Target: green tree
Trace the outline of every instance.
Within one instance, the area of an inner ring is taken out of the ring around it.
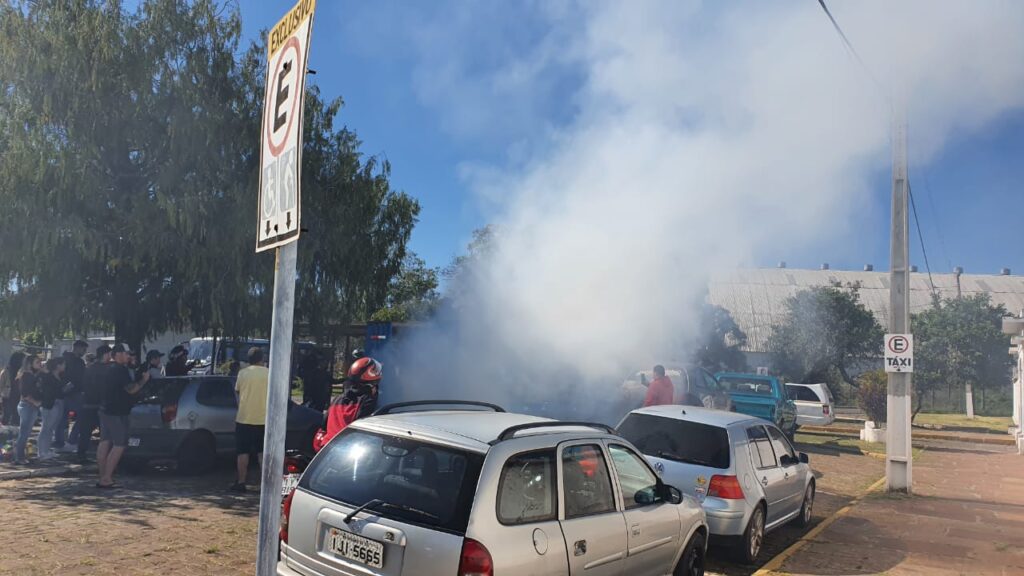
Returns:
[[[915,354],[914,393],[915,399],[914,416],[922,409],[924,397],[943,386],[947,386],[962,393],[964,398],[963,410],[972,418],[974,413],[973,390],[1009,385],[1013,359],[1006,353],[1010,338],[1001,332],[1001,319],[1009,314],[1002,305],[993,305],[986,293],[971,296],[937,301],[934,307],[914,315],[911,326],[914,336]]]
[[[769,342],[769,348],[775,370],[794,382],[833,381],[838,379],[850,386],[857,387],[851,375],[851,368],[856,362],[879,357],[884,333],[879,323],[859,299],[859,284],[845,286],[837,285],[811,288],[800,292],[787,300],[787,317],[773,332]]]
[[[256,43],[238,59],[239,13],[213,0],[144,0],[131,12],[114,0],[68,0],[49,2],[14,0],[0,6],[0,202],[5,206],[8,224],[0,228],[0,293],[5,323],[22,330],[38,328],[47,334],[111,327],[119,339],[138,346],[144,337],[168,329],[214,330],[237,336],[268,331],[272,293],[272,255],[254,253],[258,150],[265,69],[265,45]],[[314,85],[306,93],[302,184],[304,237],[300,240],[296,316],[324,337],[332,325],[367,316],[384,305],[391,280],[398,273],[419,208],[414,199],[389,187],[390,165],[361,155],[355,133],[334,126],[342,100],[324,101]]]
[[[385,306],[373,315],[372,320],[379,321],[404,322],[426,319],[433,313],[439,302],[438,283],[438,269],[427,267],[425,262],[413,253],[409,253],[403,263],[400,273],[394,277],[389,288]]]
[[[744,371],[748,368],[745,356],[741,348],[746,344],[747,336],[735,321],[729,311],[722,307],[704,302],[700,309],[698,326],[699,332],[693,355],[696,363],[713,373],[719,371]]]

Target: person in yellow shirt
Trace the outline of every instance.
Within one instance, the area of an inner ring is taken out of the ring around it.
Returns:
[[[253,346],[248,352],[248,366],[239,371],[235,386],[238,397],[238,407],[235,430],[236,436],[237,471],[237,481],[230,488],[233,492],[246,492],[246,479],[251,455],[255,455],[261,464],[262,460],[269,378],[269,371],[265,364],[263,349]]]

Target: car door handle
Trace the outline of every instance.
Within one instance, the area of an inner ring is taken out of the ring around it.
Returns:
[[[787,479],[791,476],[790,475],[787,471],[784,476],[785,479]]]
[[[761,481],[761,484],[766,487],[768,484],[769,483],[767,477],[763,477]]]

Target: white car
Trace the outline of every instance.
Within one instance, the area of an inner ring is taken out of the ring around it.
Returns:
[[[807,425],[824,426],[831,425],[835,420],[834,400],[828,387],[825,383],[809,384],[786,383],[786,390],[789,398],[793,400],[797,409],[797,426],[803,426]]]
[[[699,501],[662,482],[637,449],[605,425],[563,422],[510,413],[487,403],[442,401],[396,403],[350,425],[317,454],[284,504],[277,576],[426,576],[561,575],[703,576],[708,527]]]

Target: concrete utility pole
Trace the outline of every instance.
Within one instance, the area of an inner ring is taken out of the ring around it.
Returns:
[[[890,279],[890,304],[889,333],[894,334],[909,334],[909,242],[906,121],[903,103],[897,103],[894,109],[892,145],[893,149],[893,174]],[[889,372],[888,377],[887,406],[886,487],[889,492],[912,493],[911,412],[912,375],[908,372]]]

